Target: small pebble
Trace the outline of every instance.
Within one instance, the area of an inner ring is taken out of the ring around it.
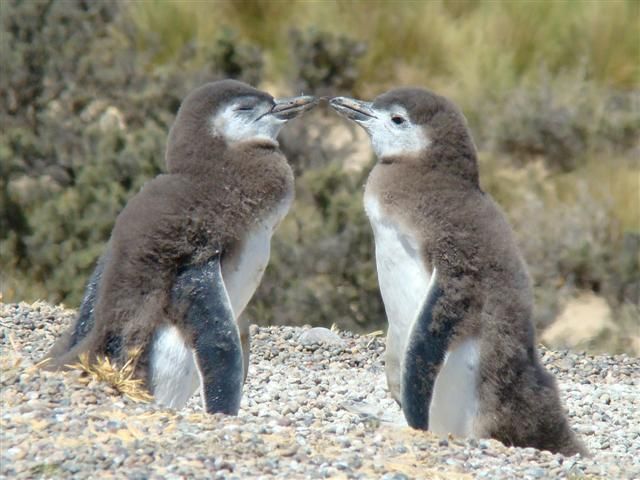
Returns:
[[[539,348],[544,364],[554,373],[572,426],[593,457],[565,457],[536,450],[507,447],[492,439],[443,438],[407,427],[403,414],[388,393],[384,370],[384,338],[361,336],[349,332],[281,326],[252,327],[250,366],[238,417],[203,414],[199,391],[178,411],[132,400],[113,387],[73,370],[65,373],[44,371],[33,367],[75,317],[75,312],[41,302],[36,304],[0,304],[0,389],[2,396],[0,415],[0,479],[123,477],[137,479],[219,478],[224,479],[272,478],[276,479],[337,478],[401,480],[419,478],[537,479],[542,478],[640,478],[640,360],[624,355],[596,355]]]
[[[336,332],[323,327],[315,327],[304,331],[299,335],[298,340],[301,345],[308,346],[314,344],[332,346],[344,346],[345,343]]]

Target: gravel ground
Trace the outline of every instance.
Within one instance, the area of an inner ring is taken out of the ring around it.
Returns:
[[[136,403],[107,385],[74,371],[62,374],[43,371],[33,366],[52,344],[56,335],[71,322],[75,311],[39,304],[0,304],[1,386],[2,390],[0,478],[239,478],[374,478],[391,479],[420,478],[436,479],[489,478],[640,478],[640,359],[623,356],[591,356],[580,353],[543,351],[544,364],[557,376],[570,421],[592,453],[593,458],[565,457],[533,449],[508,448],[494,440],[443,439],[408,428],[386,389],[382,364],[383,338],[340,332],[341,345],[306,344],[298,339],[308,328],[287,327],[253,328],[251,365],[239,417],[203,414],[198,393],[182,411],[164,410],[153,404]]]

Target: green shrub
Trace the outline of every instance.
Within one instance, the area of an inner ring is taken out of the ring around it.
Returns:
[[[565,75],[554,79],[546,72],[533,84],[526,83],[506,94],[499,104],[493,105],[492,120],[486,123],[489,127],[482,130],[483,135],[489,137],[494,149],[508,154],[519,164],[542,157],[551,169],[565,171],[575,170],[580,160],[586,158],[589,152],[620,153],[633,149],[640,134],[640,93],[636,91],[625,92],[596,87],[579,71],[569,76]]]
[[[386,322],[376,279],[373,241],[370,227],[362,205],[363,173],[346,173],[340,161],[333,161],[323,168],[308,170],[298,178],[295,204],[293,210],[285,219],[273,239],[271,260],[264,278],[248,311],[248,315],[258,323],[281,324],[305,324],[331,326],[334,322],[341,327],[355,331],[370,331],[384,326]]]
[[[336,35],[311,29],[304,32],[294,28],[290,33],[293,62],[295,70],[293,77],[296,89],[318,95],[335,95],[339,93],[348,93],[352,91],[358,78],[358,71],[357,66],[358,60],[366,53],[366,45],[362,42],[358,42],[344,35]]]
[[[612,199],[600,199],[591,185],[592,180],[573,176],[571,185],[547,174],[541,177],[529,168],[529,183],[518,185],[519,191],[513,192],[507,207],[508,213],[533,280],[536,299],[536,324],[541,329],[551,324],[567,300],[581,291],[593,291],[605,297],[616,314],[625,303],[640,304],[640,229],[621,231]],[[574,191],[567,192],[568,187]]]
[[[138,52],[130,48],[135,38],[135,29],[113,2],[76,0],[61,2],[13,2],[2,6],[3,33],[0,54],[9,64],[2,89],[3,110],[0,114],[4,134],[0,142],[1,199],[0,264],[3,291],[9,299],[43,297],[51,301],[78,305],[86,279],[109,236],[115,218],[126,202],[146,181],[161,172],[164,166],[164,147],[169,127],[183,97],[192,89],[203,82],[228,76],[254,81],[260,81],[262,63],[259,51],[241,42],[233,43],[226,32],[209,49],[201,48],[202,55],[209,58],[206,69],[193,62],[193,50],[186,44],[175,68],[152,68],[148,51]]]
[[[638,87],[640,44],[632,33],[640,17],[637,1],[498,4],[492,1],[399,3],[387,2],[277,2],[262,0],[221,0],[214,4],[165,0],[138,2],[16,0],[0,2],[0,58],[3,68],[0,78],[0,283],[4,301],[45,299],[77,306],[85,282],[121,208],[145,181],[162,171],[166,135],[182,98],[196,85],[229,75],[277,92],[350,93],[370,98],[399,83],[431,87],[462,105],[480,149],[482,185],[505,207],[530,267],[537,301],[536,321],[540,328],[550,323],[567,300],[581,290],[592,290],[608,299],[620,329],[595,342],[617,351],[631,348],[633,329],[637,327],[640,280],[640,174],[637,157],[640,123]],[[295,172],[297,199],[273,239],[271,263],[246,315],[259,323],[332,325],[364,332],[385,326],[385,319],[376,279],[371,232],[362,205],[362,187],[369,169],[368,151],[356,142],[366,142],[332,112],[321,107],[286,126],[279,141]]]

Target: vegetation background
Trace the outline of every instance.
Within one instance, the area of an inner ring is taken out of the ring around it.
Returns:
[[[544,340],[583,349],[640,353],[640,4],[637,0],[549,1],[437,0],[411,1],[150,0],[127,2],[85,0],[6,0],[0,3],[0,291],[4,302],[42,299],[77,307],[85,283],[108,238],[118,212],[143,183],[163,170],[166,135],[183,95],[202,82],[227,76],[242,79],[280,96],[302,91],[322,95],[344,94],[370,98],[396,85],[422,85],[452,98],[466,114],[479,149],[482,185],[502,204],[516,232],[535,284],[537,327],[559,330]],[[246,314],[256,323],[332,325],[363,332],[384,328],[385,319],[376,281],[371,232],[362,207],[363,184],[374,161],[367,139],[331,112],[318,109],[301,121],[294,122],[283,132],[281,143],[297,175],[297,198],[292,211],[273,239],[271,264]]]

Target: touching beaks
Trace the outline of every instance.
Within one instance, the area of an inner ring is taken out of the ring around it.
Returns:
[[[373,118],[378,118],[375,114],[371,102],[362,101],[347,97],[334,97],[329,102],[332,107],[340,114],[351,120],[358,122],[365,122]]]
[[[276,99],[273,107],[269,113],[278,119],[286,121],[291,120],[303,112],[311,109],[319,102],[314,96],[299,96],[297,97],[293,97],[278,99]]]

